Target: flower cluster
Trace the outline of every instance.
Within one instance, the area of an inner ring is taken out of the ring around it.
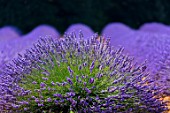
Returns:
[[[43,38],[36,43],[32,49],[28,49],[24,55],[19,54],[18,58],[13,60],[13,63],[6,65],[3,75],[0,81],[1,86],[0,91],[0,107],[2,111],[16,113],[14,112],[37,113],[47,113],[45,112],[54,113],[67,112],[90,113],[126,113],[136,112],[139,113],[159,113],[166,110],[165,104],[159,100],[159,94],[162,91],[157,87],[152,87],[152,81],[146,72],[146,66],[143,64],[139,66],[134,64],[132,58],[122,54],[123,49],[115,50],[110,44],[109,39],[103,40],[103,37],[98,38],[96,34],[92,36],[90,40],[84,40],[82,35],[80,32],[79,42],[74,34],[68,35],[64,35],[64,40],[54,40],[50,38]]]

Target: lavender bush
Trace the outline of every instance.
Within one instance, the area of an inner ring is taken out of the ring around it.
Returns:
[[[14,39],[19,38],[21,33],[20,32],[17,28],[10,26],[6,26],[0,29],[0,43],[3,43],[3,41],[9,41]]]
[[[109,45],[109,38],[104,43],[102,37],[97,41],[98,36],[93,34],[92,38],[86,41],[82,39],[82,35],[80,32],[79,42],[74,34],[71,35],[65,35],[63,40],[54,40],[51,38],[42,38],[39,43],[34,45],[34,48],[28,49],[24,55],[19,55],[17,59],[13,60],[13,63],[7,65],[0,81],[1,86],[0,91],[0,107],[2,111],[16,113],[14,112],[37,113],[74,113],[124,113],[161,113],[166,109],[165,104],[159,100],[159,95],[162,91],[157,87],[152,87],[152,81],[145,71],[146,67],[144,64],[138,66],[134,64],[132,58],[122,54],[122,49],[114,50],[114,48]]]
[[[110,41],[111,45],[117,47],[115,48],[120,48],[119,45],[122,46],[121,43],[129,39],[127,38],[129,37],[126,37],[132,34],[134,34],[135,30],[134,30],[130,28],[124,24],[120,23],[110,23],[104,27],[102,31],[102,35],[108,37],[108,36],[111,37]]]
[[[29,33],[25,35],[24,35],[21,37],[16,39],[0,42],[0,68],[4,66],[4,64],[9,62],[12,60],[10,59],[16,58],[18,53],[23,54],[25,50],[26,49],[31,48],[33,43],[36,43],[41,37],[50,36],[56,39],[60,36],[60,35],[57,30],[56,31],[53,27],[46,25],[41,25],[37,27]],[[6,33],[7,35],[7,32]]]
[[[139,30],[141,31],[153,33],[160,34],[168,34],[169,36],[170,32],[170,27],[164,24],[160,23],[152,22],[154,23],[146,23],[141,26]]]

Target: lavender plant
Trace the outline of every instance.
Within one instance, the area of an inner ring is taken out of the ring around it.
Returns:
[[[13,40],[19,38],[21,34],[20,29],[19,31],[16,27],[10,26],[3,26],[5,27],[0,28],[0,43],[4,43],[2,42],[7,41]]]
[[[146,23],[141,26],[139,30],[141,31],[153,33],[160,34],[168,34],[169,36],[169,32],[170,30],[169,26],[166,25],[161,23],[151,22],[153,23]]]
[[[25,49],[31,48],[33,43],[36,43],[39,38],[40,40],[40,37],[48,36],[47,35],[57,39],[57,38],[61,36],[60,35],[58,31],[52,27],[48,25],[41,25],[37,27],[29,33],[27,34],[22,36],[22,37],[11,40],[7,39],[9,40],[0,41],[0,69],[2,66],[3,68],[6,63],[11,62],[12,59],[16,58],[18,53],[23,54]],[[9,27],[5,27],[2,30],[5,37],[6,35],[4,34],[6,34],[10,35],[8,31],[12,29]],[[0,33],[1,35],[1,30]]]
[[[110,44],[116,48],[116,49],[120,48],[121,45],[124,41],[125,43],[127,39],[128,40],[129,37],[127,36],[134,34],[136,31],[130,28],[124,24],[120,23],[116,22],[118,23],[110,23],[103,28],[102,33],[103,36],[111,37],[110,42]],[[124,48],[124,45],[123,46]]]
[[[1,86],[0,91],[0,106],[2,111],[16,113],[14,112],[37,113],[95,113],[145,113],[161,113],[166,109],[165,104],[159,100],[159,93],[162,91],[157,87],[152,87],[152,81],[148,76],[149,75],[145,72],[146,66],[143,64],[138,66],[133,63],[133,59],[121,53],[123,49],[114,50],[114,48],[109,45],[109,38],[104,43],[102,37],[97,41],[97,35],[93,35],[91,39],[85,41],[82,34],[80,34],[78,42],[74,33],[71,35],[65,35],[63,40],[54,40],[50,38],[42,38],[39,43],[34,45],[34,48],[27,50],[23,56],[19,55],[17,59],[13,60],[13,63],[7,65],[2,78],[0,82]]]

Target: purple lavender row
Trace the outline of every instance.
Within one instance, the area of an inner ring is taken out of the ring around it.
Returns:
[[[125,48],[125,53],[130,55],[134,57],[139,64],[146,61],[148,66],[148,72],[149,70],[151,74],[155,81],[155,84],[158,84],[162,86],[166,89],[165,92],[166,93],[170,94],[170,76],[168,73],[168,68],[170,64],[168,64],[170,55],[169,53],[170,49],[170,36],[166,34],[156,33],[147,32],[141,31],[135,31],[131,29],[125,30],[125,26],[123,24],[123,26],[119,24],[119,27],[117,27],[117,24],[113,24],[109,26],[108,25],[107,32],[109,31],[112,32],[111,43],[113,46],[117,47],[121,46]],[[121,31],[121,33],[115,37],[116,34]],[[105,32],[102,33],[105,34]]]
[[[142,25],[139,29],[141,31],[153,33],[157,33],[170,35],[170,26],[159,23],[153,23],[155,22],[151,23],[147,23]]]
[[[37,27],[36,28],[26,35],[22,36],[22,37],[10,40],[11,41],[7,40],[2,42],[0,42],[0,67],[2,67],[8,62],[12,61],[12,59],[16,58],[18,54],[18,53],[22,54],[24,53],[26,49],[31,48],[33,45],[33,43],[36,43],[38,39],[40,39],[42,37],[46,37],[46,36],[55,38],[55,39],[59,38],[60,34],[59,36],[58,30],[57,32],[53,27],[46,25],[42,25]]]
[[[21,36],[21,32],[16,28],[12,26],[6,26],[0,29],[0,42],[5,41],[9,41],[20,37]]]
[[[103,30],[102,33],[103,37],[104,36],[112,38],[110,40],[111,45],[116,47],[121,46],[123,46],[119,44],[124,41],[129,39],[126,39],[127,36],[134,33],[134,30],[131,29],[127,26],[121,23],[111,23],[107,25],[106,25]]]

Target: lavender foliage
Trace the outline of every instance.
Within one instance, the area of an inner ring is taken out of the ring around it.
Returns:
[[[165,104],[159,100],[159,94],[161,91],[158,86],[157,88],[147,84],[152,84],[152,80],[148,78],[148,75],[145,71],[146,67],[144,64],[137,66],[133,63],[133,59],[127,56],[122,54],[122,49],[115,50],[112,46],[109,45],[109,38],[104,43],[102,37],[97,41],[98,36],[94,35],[88,40],[84,40],[81,36],[78,42],[74,34],[70,35],[65,34],[64,40],[54,40],[51,38],[43,38],[36,44],[34,44],[34,48],[28,49],[24,55],[19,55],[17,59],[13,60],[13,63],[7,65],[0,82],[1,86],[0,90],[0,105],[1,111],[6,111],[14,113],[17,112],[33,113],[46,112],[57,113],[62,112],[67,113],[71,112],[86,113],[128,113],[132,112],[143,113],[161,113],[166,109]]]

